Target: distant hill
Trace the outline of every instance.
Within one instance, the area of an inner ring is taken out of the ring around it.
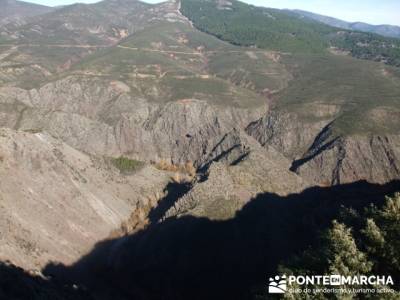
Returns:
[[[400,38],[400,27],[391,25],[373,25],[361,22],[347,22],[342,20],[327,16],[317,14],[301,10],[294,10],[292,11],[304,17],[332,26],[345,29],[350,30],[360,31],[373,33],[388,37]]]
[[[330,26],[305,17],[291,11],[257,7],[237,1],[214,1],[182,0],[182,13],[188,17],[198,29],[222,39],[238,45],[255,47],[279,51],[298,53],[324,53],[329,49],[347,52],[354,57],[382,62],[391,65],[400,66],[400,40],[381,36],[377,34],[346,30],[341,30],[336,27]]]
[[[77,3],[59,8],[44,16],[40,15],[30,19],[28,23],[24,26],[16,26],[12,24],[5,26],[10,34],[17,38],[19,43],[64,44],[75,44],[83,45],[87,44],[96,45],[107,45],[115,43],[129,34],[143,27],[142,25],[147,18],[146,11],[151,5],[135,0],[117,0],[113,1],[104,1],[90,5]]]
[[[15,22],[19,24],[22,24],[26,22],[26,18],[43,14],[47,13],[55,9],[41,5],[34,4],[21,1],[11,0],[0,0],[0,25],[3,25],[9,23]]]

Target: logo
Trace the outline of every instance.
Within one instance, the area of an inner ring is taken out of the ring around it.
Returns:
[[[297,276],[289,275],[277,276],[269,278],[268,291],[271,294],[283,294],[287,292],[292,293],[324,293],[327,291],[335,293],[395,293],[395,291],[389,287],[394,285],[393,278],[390,276],[383,276],[373,275],[367,276],[363,275],[355,276],[344,276],[334,274],[336,275],[317,275]],[[326,288],[327,286],[331,288]]]
[[[282,276],[276,276],[273,278],[269,278],[269,285],[268,292],[272,294],[284,294],[287,290],[287,285],[286,276],[284,275]]]

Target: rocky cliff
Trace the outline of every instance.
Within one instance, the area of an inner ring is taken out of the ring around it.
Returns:
[[[297,114],[289,113],[277,113],[273,112],[255,122],[251,123],[245,130],[265,147],[273,147],[283,154],[292,161],[290,170],[314,183],[328,186],[338,184],[348,183],[360,180],[365,180],[376,183],[383,183],[399,178],[400,155],[399,148],[399,134],[380,134],[342,134],[335,130],[335,117],[322,119],[313,122],[302,120]]]
[[[235,126],[243,128],[249,123],[261,116],[265,108],[244,109],[232,107],[226,108],[195,99],[189,99],[163,104],[155,103],[130,93],[130,88],[122,82],[76,77],[70,77],[47,85],[39,89],[27,90],[16,88],[0,88],[0,101],[4,117],[1,120],[2,126],[28,131],[47,132],[76,148],[92,154],[115,157],[124,154],[140,160],[153,161],[165,159],[177,164],[192,161],[198,164],[202,161],[204,153],[217,142],[220,137]]]
[[[301,176],[309,178],[314,181],[326,185],[349,183],[361,179],[377,183],[384,183],[399,178],[400,156],[400,137],[397,135],[369,135],[365,136],[361,135],[345,136],[333,136],[328,127],[319,134],[308,151],[298,160],[294,161],[291,169]]]

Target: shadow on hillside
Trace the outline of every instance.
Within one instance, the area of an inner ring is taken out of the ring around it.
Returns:
[[[48,280],[36,275],[27,273],[27,272],[20,268],[11,264],[0,262],[0,300],[43,300],[47,299],[56,300],[89,300],[93,299],[88,293],[83,290],[52,280]]]
[[[161,220],[167,211],[175,204],[176,200],[183,196],[185,194],[191,189],[191,183],[178,183],[172,182],[167,185],[166,190],[166,194],[167,196],[160,200],[157,207],[153,208],[149,213],[148,218],[151,224],[154,224]]]
[[[251,299],[251,291],[254,287],[266,284],[268,276],[275,275],[278,264],[315,243],[320,230],[330,225],[332,219],[337,218],[341,205],[360,210],[372,203],[379,205],[383,203],[384,196],[400,190],[400,181],[395,181],[385,185],[378,185],[362,182],[325,188],[317,187],[310,188],[299,194],[295,194],[284,197],[269,193],[261,194],[247,204],[233,219],[226,221],[212,221],[205,218],[185,217],[168,219],[161,223],[152,224],[144,230],[130,236],[98,243],[90,253],[82,258],[71,267],[60,265],[50,264],[45,268],[44,273],[60,280],[85,285],[100,299],[147,299],[171,299],[175,300],[186,299]]]

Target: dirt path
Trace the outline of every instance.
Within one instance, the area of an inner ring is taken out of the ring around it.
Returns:
[[[1,61],[16,51],[18,47],[15,46],[11,48],[0,54],[0,61]]]
[[[22,47],[41,47],[60,48],[89,48],[87,49],[94,48],[105,48],[112,47],[112,45],[77,45],[59,44],[1,44],[0,47],[17,47],[15,48]]]
[[[170,54],[175,54],[192,55],[201,56],[204,55],[200,52],[193,52],[175,51],[165,50],[161,50],[146,48],[137,48],[118,45],[117,47],[119,48],[132,50],[137,51],[154,52]]]

